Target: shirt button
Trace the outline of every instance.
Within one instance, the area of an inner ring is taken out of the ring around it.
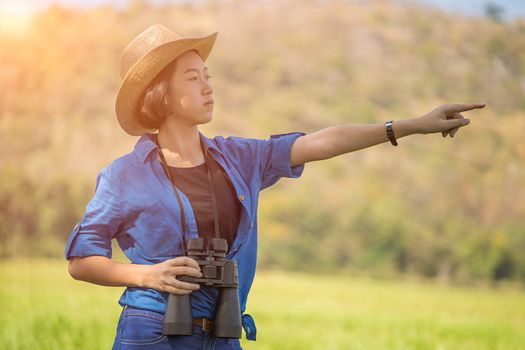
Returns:
[[[239,195],[239,198],[241,201],[244,200],[244,195],[240,194],[242,195]]]

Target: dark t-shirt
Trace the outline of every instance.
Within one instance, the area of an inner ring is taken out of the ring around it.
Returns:
[[[178,167],[168,166],[173,180],[178,188],[187,195],[194,211],[197,224],[199,236],[209,238],[214,237],[215,233],[214,228],[214,222],[213,205],[208,180],[206,165],[207,164],[203,163],[193,167]],[[208,161],[212,175],[219,219],[219,229],[221,237],[228,241],[228,249],[230,249],[236,234],[239,222],[240,216],[241,205],[236,196],[235,190],[231,185],[221,167],[212,157],[208,157]]]

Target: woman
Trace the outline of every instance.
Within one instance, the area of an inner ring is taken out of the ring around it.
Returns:
[[[255,274],[257,247],[257,208],[259,191],[276,183],[281,177],[296,178],[301,176],[306,162],[326,159],[388,141],[397,146],[396,139],[413,134],[441,133],[453,137],[461,127],[469,123],[460,112],[484,107],[484,104],[445,104],[418,118],[366,125],[343,125],[329,127],[307,135],[301,131],[272,135],[268,140],[233,136],[208,138],[198,131],[198,125],[211,122],[213,110],[213,92],[205,62],[216,39],[217,32],[201,38],[181,38],[163,25],[153,25],[134,38],[123,51],[120,61],[120,73],[123,80],[116,99],[116,113],[120,125],[128,134],[140,137],[133,151],[114,160],[97,175],[95,194],[86,207],[86,212],[71,233],[65,251],[65,258],[69,260],[69,273],[76,279],[107,286],[127,286],[118,303],[123,307],[117,327],[113,349],[241,349],[239,339],[214,337],[211,327],[218,296],[217,289],[179,280],[177,276],[203,277],[199,265],[191,258],[184,256],[184,242],[193,237],[210,237],[216,232],[229,243],[226,258],[237,261],[239,286],[238,290],[242,324],[248,339],[255,340],[256,328],[252,317],[245,313],[247,297]],[[178,295],[191,294],[193,324],[193,335],[163,335],[162,323],[169,293]],[[114,237],[132,264],[117,263],[111,260],[111,241]]]

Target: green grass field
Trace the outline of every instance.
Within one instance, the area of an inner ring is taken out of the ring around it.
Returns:
[[[459,349],[505,349],[525,349],[525,296],[523,291],[501,288],[496,289],[447,287],[428,283],[396,281],[377,281],[360,278],[311,275],[286,272],[258,271],[248,302],[248,311],[254,318],[258,328],[257,342],[241,340],[244,349]],[[66,260],[12,260],[0,262],[0,349],[111,349],[120,309],[117,301],[124,288],[99,286],[73,280],[68,274]]]

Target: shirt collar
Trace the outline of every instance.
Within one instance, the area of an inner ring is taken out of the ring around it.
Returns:
[[[158,148],[155,142],[155,138],[157,137],[158,133],[143,133],[137,142],[134,147],[134,151],[142,162],[145,162],[149,155],[153,150]],[[199,131],[199,136],[204,142],[204,144],[207,150],[212,149],[223,155],[222,151],[216,145],[213,140],[207,137]]]

